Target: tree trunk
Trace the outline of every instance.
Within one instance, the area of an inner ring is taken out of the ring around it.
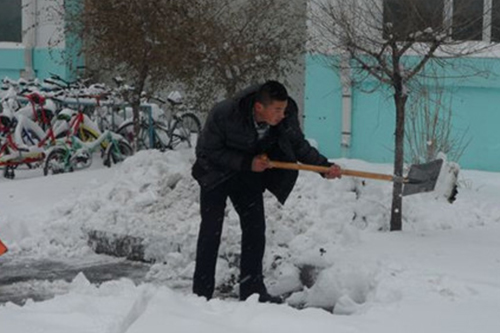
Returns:
[[[134,83],[133,100],[131,104],[133,111],[134,135],[135,140],[134,141],[134,145],[133,149],[135,153],[139,148],[139,137],[141,125],[140,120],[140,115],[141,95],[145,86],[146,80],[148,76],[149,71],[149,67],[146,65],[144,65],[139,73],[136,83],[135,81]],[[149,120],[149,117],[146,118]]]
[[[134,133],[134,141],[132,146],[134,153],[138,151],[139,147],[140,124],[140,94],[137,98],[134,93],[134,98],[131,104],[132,109],[133,113],[133,121],[134,127],[133,125]]]
[[[407,99],[407,96],[403,90],[402,84],[398,84],[396,87],[394,96],[396,108],[396,120],[395,143],[394,172],[395,176],[400,177],[403,175],[404,157],[404,141],[405,119],[405,107]],[[390,227],[390,231],[398,231],[402,230],[402,200],[403,184],[399,182],[393,182],[393,193],[391,214]]]

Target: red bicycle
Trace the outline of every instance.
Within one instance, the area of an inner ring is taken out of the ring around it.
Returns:
[[[20,165],[24,164],[31,168],[33,163],[42,162],[45,158],[46,155],[44,149],[38,146],[20,147],[15,141],[13,135],[16,123],[9,117],[0,114],[0,132],[2,139],[0,146],[0,167],[3,168],[3,176],[8,179],[14,179],[15,175],[14,170]]]

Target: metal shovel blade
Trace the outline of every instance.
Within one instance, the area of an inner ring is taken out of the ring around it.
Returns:
[[[403,189],[403,196],[419,193],[433,191],[440,173],[443,163],[443,159],[439,159],[423,164],[417,164],[411,166],[407,176],[407,182],[405,182]]]

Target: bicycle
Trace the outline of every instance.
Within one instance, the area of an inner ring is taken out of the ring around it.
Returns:
[[[167,98],[167,102],[170,104],[169,107],[171,117],[179,117],[182,121],[183,126],[190,134],[190,142],[196,142],[198,136],[201,132],[202,128],[200,119],[198,117],[195,112],[191,111],[186,106],[182,100],[182,95],[176,91],[172,91]],[[161,100],[162,104],[166,104],[165,100]]]
[[[49,150],[43,166],[43,172],[46,177],[49,174],[57,174],[67,172],[72,172],[79,169],[88,168],[92,163],[92,157],[95,152],[101,150],[102,143],[107,142],[106,148],[103,153],[103,164],[108,167],[123,161],[127,157],[132,155],[133,151],[130,145],[119,135],[108,130],[99,136],[96,140],[89,142],[85,142],[73,135],[65,139],[59,139],[58,144]]]
[[[61,110],[57,116],[57,120],[66,121],[68,125],[69,129],[69,133],[78,137],[83,141],[93,141],[100,137],[102,133],[101,132],[98,127],[83,111],[79,110],[74,110],[69,108],[65,108]],[[101,143],[103,149],[106,149],[106,141]],[[59,101],[60,103],[64,103],[64,101]],[[58,136],[61,137],[61,134]]]
[[[199,120],[195,114],[187,112],[182,114],[175,111],[175,106],[182,104],[177,100],[170,97],[166,101],[158,97],[149,97],[148,100],[154,100],[162,104],[169,102],[171,107],[168,115],[154,103],[143,104],[141,105],[150,107],[150,113],[147,118],[143,114],[141,117],[139,127],[138,149],[147,149],[152,148],[162,150],[178,148],[183,142],[190,148],[194,142],[193,135],[197,135],[201,130],[201,125]],[[117,132],[126,138],[129,143],[133,144],[135,138],[134,125],[133,121],[129,119],[121,125]]]
[[[15,174],[14,170],[20,165],[25,164],[31,169],[31,164],[41,162],[45,159],[46,155],[44,149],[37,146],[23,147],[19,147],[16,143],[13,136],[15,125],[16,125],[14,120],[6,115],[0,114],[0,133],[2,133],[2,138],[0,144],[0,167],[4,167],[3,176],[8,179],[15,179]]]

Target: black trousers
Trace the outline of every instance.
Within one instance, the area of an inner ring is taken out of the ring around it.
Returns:
[[[245,299],[252,294],[265,292],[262,271],[262,262],[265,249],[265,220],[263,200],[262,174],[253,172],[240,172],[216,187],[207,191],[202,186],[200,197],[201,223],[197,245],[196,264],[193,282],[193,293],[210,299],[214,293],[216,263],[222,230],[227,198],[230,198],[239,216],[242,233],[241,246],[240,273],[240,299]]]

